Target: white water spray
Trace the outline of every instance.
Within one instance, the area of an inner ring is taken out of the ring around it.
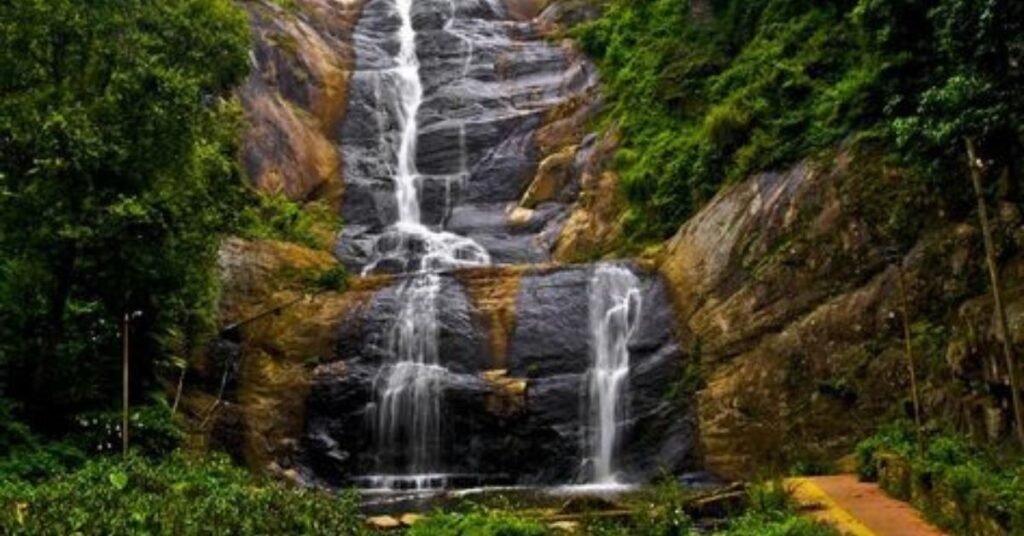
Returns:
[[[629,270],[619,266],[602,264],[597,267],[590,282],[589,295],[592,365],[589,375],[589,447],[591,474],[590,482],[594,484],[616,484],[616,457],[620,427],[625,417],[630,366],[629,342],[638,327],[641,304],[638,278]]]
[[[435,274],[425,274],[405,281],[399,291],[402,301],[397,317],[387,337],[388,350],[395,361],[382,372],[378,380],[377,390],[379,397],[377,411],[378,449],[392,469],[402,469],[414,475],[424,475],[435,469],[438,460],[440,435],[440,397],[447,370],[438,364],[438,332],[436,302],[441,285],[440,277]]]

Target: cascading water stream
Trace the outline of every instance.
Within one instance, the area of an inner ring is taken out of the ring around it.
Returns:
[[[416,31],[413,25],[412,7],[414,0],[395,0],[395,6],[401,21],[397,34],[400,45],[389,82],[394,84],[399,101],[398,112],[401,134],[396,153],[397,161],[393,177],[398,217],[390,232],[378,239],[376,259],[363,268],[363,274],[373,273],[384,260],[402,260],[401,264],[415,272],[441,271],[462,267],[490,264],[490,256],[485,248],[468,238],[453,233],[432,229],[422,223],[419,192],[420,176],[416,165],[418,128],[417,115],[423,102],[424,95],[416,46]]]
[[[397,161],[393,178],[399,216],[389,234],[384,236],[378,246],[378,259],[365,268],[364,272],[373,272],[381,260],[401,258],[403,266],[414,268],[398,291],[399,310],[385,342],[393,361],[382,370],[375,383],[376,400],[373,406],[379,463],[384,475],[369,477],[372,487],[425,489],[445,486],[445,477],[440,472],[441,399],[449,371],[439,362],[437,301],[442,281],[438,272],[464,266],[489,264],[490,259],[485,249],[468,238],[429,228],[422,223],[418,188],[419,176],[416,162],[418,127],[417,117],[423,98],[412,13],[413,0],[395,0],[395,7],[402,22],[396,33],[400,44],[391,76],[385,79],[396,86],[401,134],[396,153]]]
[[[617,484],[616,457],[620,430],[627,408],[630,366],[629,342],[638,327],[641,305],[641,298],[638,279],[629,269],[619,266],[602,264],[597,267],[590,282],[589,297],[592,362],[588,383],[589,421],[589,484]]]
[[[436,467],[439,452],[440,420],[440,395],[447,372],[438,362],[436,301],[441,282],[438,274],[425,274],[409,279],[398,292],[404,301],[387,337],[388,349],[395,361],[378,380],[376,387],[379,397],[376,419],[378,450],[385,468],[391,471],[403,470],[409,475],[410,486],[417,488],[429,487],[434,477],[429,475]],[[381,487],[395,487],[393,482]]]
[[[413,231],[418,231],[421,225],[419,201],[417,192],[416,139],[418,132],[417,114],[423,99],[423,89],[419,73],[419,62],[416,51],[416,35],[412,21],[412,0],[396,0],[396,7],[402,21],[398,31],[400,47],[396,58],[397,66],[395,70],[400,98],[402,129],[397,156],[397,168],[394,178],[398,212],[398,228],[409,227]]]

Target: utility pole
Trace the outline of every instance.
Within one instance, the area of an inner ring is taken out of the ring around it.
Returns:
[[[122,399],[123,406],[122,425],[122,453],[125,458],[128,453],[129,432],[128,428],[129,424],[129,338],[130,316],[126,311],[123,318],[122,329],[123,352]]]
[[[977,157],[975,145],[971,138],[964,139],[968,156],[973,186],[977,199],[978,209],[993,297],[998,327],[1002,334],[1003,350],[1009,377],[1018,440],[1024,448],[1024,415],[1022,411],[1016,365],[1005,307],[1002,301],[1001,290],[993,238],[988,216],[987,206],[982,185],[982,178],[985,171],[985,163]]]

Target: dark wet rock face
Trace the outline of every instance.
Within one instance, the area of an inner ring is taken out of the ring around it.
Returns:
[[[554,45],[543,38],[534,22],[517,20],[501,0],[421,0],[413,3],[413,22],[423,99],[417,115],[416,165],[422,223],[437,229],[451,230],[484,246],[495,263],[524,263],[548,260],[552,242],[541,235],[546,228],[560,227],[572,198],[557,199],[524,222],[511,223],[509,215],[529,186],[542,155],[534,137],[554,109],[589,92],[596,84],[594,67],[565,46]],[[348,105],[341,131],[346,185],[342,209],[346,224],[336,252],[350,268],[360,269],[372,260],[377,239],[397,218],[393,184],[402,111],[394,80],[395,56],[400,46],[397,31],[402,23],[392,0],[367,0],[354,35],[356,67],[350,81]]]
[[[522,276],[515,299],[515,323],[507,343],[505,383],[489,381],[498,358],[489,343],[490,336],[471,298],[474,292],[454,276],[444,276],[438,299],[440,364],[449,370],[443,382],[440,472],[463,474],[481,474],[514,482],[555,484],[580,481],[587,429],[586,396],[592,344],[589,328],[588,285],[594,266],[531,271]],[[400,282],[379,292],[340,322],[336,361],[317,367],[307,407],[307,428],[302,442],[309,471],[329,484],[344,485],[353,477],[372,473],[379,467],[373,427],[374,382],[393,357],[384,343],[397,311]],[[641,275],[642,311],[638,330],[629,342],[631,368],[627,418],[618,466],[625,481],[646,481],[663,470],[678,471],[693,467],[694,420],[688,399],[673,398],[674,386],[680,379],[683,353],[671,332],[673,314],[659,276]],[[526,386],[517,404],[495,404],[516,397],[515,385]]]

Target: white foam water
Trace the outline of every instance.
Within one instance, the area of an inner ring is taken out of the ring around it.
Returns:
[[[589,445],[589,484],[613,488],[618,486],[616,461],[620,429],[625,418],[628,398],[630,359],[628,344],[638,326],[642,300],[637,277],[628,269],[617,265],[601,264],[596,267],[589,284],[589,323],[591,334],[592,365],[589,373],[588,389],[589,417],[587,438]]]

